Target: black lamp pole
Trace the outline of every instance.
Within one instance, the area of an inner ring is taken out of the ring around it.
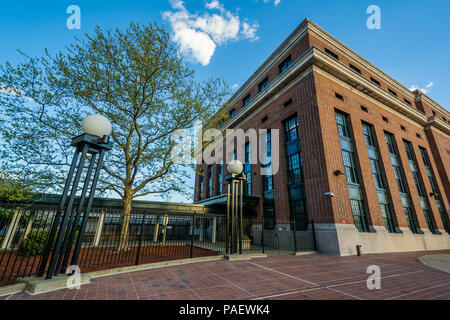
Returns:
[[[71,261],[72,266],[77,264],[88,218],[92,205],[96,188],[104,158],[105,152],[112,149],[112,144],[109,140],[109,136],[100,137],[86,133],[72,139],[71,145],[75,147],[75,152],[60,202],[48,239],[43,255],[38,272],[38,277],[42,277],[46,271],[46,279],[50,279],[54,276],[64,272],[66,268],[71,255],[79,223],[82,215],[81,227],[79,231]],[[80,179],[84,170],[85,161],[88,155],[91,157],[87,171],[77,210],[72,212],[72,210]],[[83,213],[83,207],[88,189],[90,188],[87,205]],[[94,177],[91,182],[92,173],[95,167]],[[68,202],[67,201],[70,189],[70,194]],[[96,164],[97,155],[98,159]]]
[[[227,208],[227,217],[226,242],[226,253],[235,254],[238,250],[240,255],[242,252],[243,220],[243,190],[244,182],[247,181],[245,174],[234,174],[232,173],[226,176],[226,181],[228,181]],[[231,245],[229,248],[229,237],[231,233]]]

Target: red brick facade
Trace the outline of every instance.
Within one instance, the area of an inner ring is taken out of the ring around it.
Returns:
[[[224,124],[226,128],[280,129],[280,169],[273,177],[276,220],[283,220],[289,217],[289,208],[283,122],[291,116],[298,115],[298,130],[301,146],[308,218],[318,224],[353,224],[353,218],[348,189],[345,175],[334,175],[335,170],[344,171],[344,166],[335,115],[336,109],[348,115],[354,144],[361,186],[370,226],[384,226],[362,128],[362,121],[372,125],[380,159],[381,167],[386,182],[394,223],[399,229],[408,227],[385,138],[385,131],[394,135],[407,184],[407,189],[417,226],[422,230],[428,229],[404,146],[403,139],[412,143],[421,182],[425,188],[429,209],[438,230],[444,230],[443,219],[432,196],[428,196],[432,191],[419,148],[424,148],[427,152],[441,197],[447,219],[449,214],[450,170],[450,113],[419,91],[412,92],[352,51],[310,21],[306,19],[239,90],[232,99],[238,114]],[[259,164],[252,167],[252,194],[262,196],[262,179]],[[294,64],[280,76],[279,64],[290,56]],[[201,198],[205,198],[208,185],[208,166],[198,166],[204,173],[204,193]],[[211,196],[217,196],[217,166],[214,166]],[[263,92],[258,94],[258,84],[268,76],[270,86]],[[249,94],[253,101],[244,108],[241,100]],[[195,201],[201,200],[198,191],[199,181],[197,174]],[[263,209],[261,200],[256,212],[262,216]],[[328,50],[339,56],[332,58],[326,54]],[[290,98],[293,102],[287,107],[283,106]],[[332,192],[334,197],[325,196],[325,192]],[[224,178],[223,193],[227,192]],[[350,69],[350,64],[361,72]],[[375,79],[379,84],[374,83],[371,78]],[[223,175],[227,174],[225,165]]]

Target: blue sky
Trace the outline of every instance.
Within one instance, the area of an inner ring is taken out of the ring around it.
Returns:
[[[43,54],[44,47],[54,54],[75,38],[90,32],[97,25],[106,28],[125,28],[132,22],[148,23],[154,21],[165,24],[182,46],[183,52],[200,80],[218,76],[224,78],[231,86],[242,84],[305,17],[309,17],[320,26],[407,87],[426,88],[429,96],[448,110],[450,106],[450,58],[450,23],[448,17],[450,13],[450,0],[423,1],[415,0],[362,1],[346,0],[317,0],[313,1],[293,0],[188,0],[182,3],[178,0],[81,1],[77,0],[65,1],[1,1],[0,20],[0,63],[7,61],[14,63],[21,62],[17,48],[32,56]],[[381,10],[381,30],[369,30],[366,26],[367,15],[366,10],[370,5],[378,5]],[[69,16],[66,12],[69,5],[78,5],[81,10],[81,30],[69,30],[66,26],[66,21]]]

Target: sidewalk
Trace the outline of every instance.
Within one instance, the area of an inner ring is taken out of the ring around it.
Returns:
[[[418,258],[432,254],[428,252],[411,252],[407,253],[382,254],[345,257],[337,257],[320,255],[300,256],[288,255],[254,259],[247,261],[218,261],[202,262],[120,274],[93,279],[92,283],[85,285],[79,290],[65,289],[33,296],[23,293],[0,297],[4,300],[40,299],[65,300],[116,300],[129,299],[150,300],[167,299],[214,300],[261,299],[283,299],[290,300],[333,299],[342,300],[353,299],[437,299],[450,300],[450,278],[449,274],[432,268],[422,263]],[[381,271],[381,290],[371,290],[367,289],[367,280],[371,274],[367,274],[367,266],[378,265]],[[450,250],[431,253],[450,255]]]

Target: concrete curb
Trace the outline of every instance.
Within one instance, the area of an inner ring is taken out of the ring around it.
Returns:
[[[140,271],[151,269],[181,265],[209,261],[223,260],[225,255],[218,255],[216,256],[212,256],[193,258],[184,259],[176,260],[172,260],[140,265],[134,266],[129,266],[109,269],[90,272],[85,274],[91,278],[97,278],[112,275],[131,272]]]
[[[25,291],[26,283],[17,283],[15,284],[9,285],[0,287],[0,297],[8,295],[11,295]]]
[[[225,259],[231,261],[250,260],[254,258],[267,258],[267,254],[258,253],[256,254],[240,254],[242,255],[237,254],[225,255]]]

